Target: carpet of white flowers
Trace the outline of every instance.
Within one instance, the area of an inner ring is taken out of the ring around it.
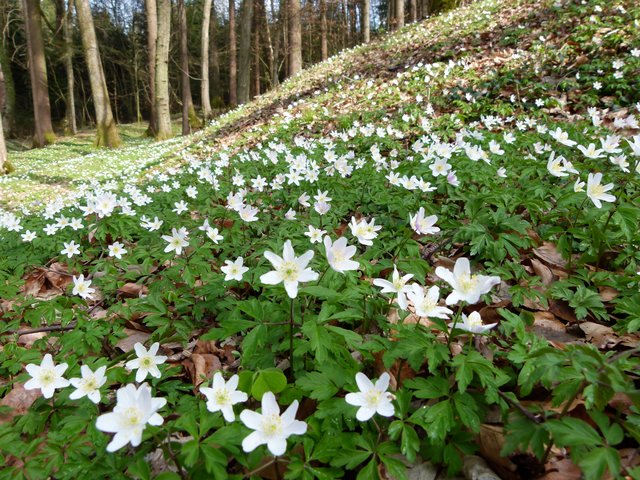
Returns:
[[[510,2],[490,0],[436,18],[330,60],[217,122],[186,144],[180,166],[146,171],[164,152],[163,145],[120,175],[110,166],[109,182],[87,182],[66,198],[47,202],[38,213],[0,212],[0,479],[154,478],[167,480],[194,478],[407,478],[423,462],[433,463],[452,475],[460,471],[466,455],[479,454],[504,478],[640,478],[639,342],[640,310],[640,8],[631,1]],[[68,168],[82,168],[71,158]]]

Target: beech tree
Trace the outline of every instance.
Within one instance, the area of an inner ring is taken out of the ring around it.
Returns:
[[[203,17],[201,33],[201,95],[203,122],[205,125],[211,117],[210,84],[209,79],[209,46],[210,42],[209,35],[212,4],[212,0],[204,0],[203,9]]]
[[[75,136],[77,129],[75,109],[75,81],[73,65],[73,45],[72,34],[70,25],[72,21],[73,0],[68,0],[65,11],[63,13],[62,22],[64,42],[64,61],[67,80],[66,115],[68,132]]]
[[[156,46],[158,34],[158,22],[156,0],[145,0],[145,5],[147,21],[147,37],[148,59],[149,97],[150,108],[149,123],[147,131],[147,135],[151,136],[155,136],[157,132],[157,123],[156,100],[155,90],[156,66]]]
[[[237,105],[237,68],[236,45],[235,16],[235,0],[229,0],[229,77],[229,103],[231,107]]]
[[[32,93],[35,129],[34,138],[34,146],[41,147],[54,142],[55,138],[51,118],[51,110],[49,96],[47,70],[41,23],[41,13],[39,0],[22,0],[23,11],[25,19],[25,26],[27,41],[27,47]]]
[[[192,124],[196,125],[198,120],[193,102],[190,83],[189,70],[188,35],[187,26],[187,21],[185,4],[184,0],[178,0],[178,8],[180,43],[179,47],[180,57],[181,83],[182,115],[182,134],[186,135],[190,133]]]
[[[239,53],[238,58],[239,70],[237,88],[237,99],[239,104],[243,104],[249,101],[250,91],[251,57],[250,59],[251,47],[251,27],[253,12],[253,0],[243,0],[241,14]]]
[[[155,105],[157,130],[154,137],[158,140],[169,139],[172,135],[170,112],[168,65],[170,40],[171,18],[171,0],[157,0],[157,36],[155,70]]]
[[[2,123],[2,116],[0,113],[0,175],[5,175],[3,174],[9,173],[8,165],[7,152],[5,144],[3,128]]]
[[[289,76],[294,76],[302,70],[302,38],[300,16],[301,7],[300,4],[300,0],[288,0],[289,38]]]
[[[111,108],[110,101],[96,37],[94,25],[89,3],[89,0],[75,0],[76,11],[81,34],[84,53],[89,75],[90,83],[96,118],[96,146],[116,147],[120,146],[121,142]]]

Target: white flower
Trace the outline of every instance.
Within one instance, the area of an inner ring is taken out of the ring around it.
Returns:
[[[389,385],[390,376],[386,371],[381,375],[374,385],[371,381],[365,374],[358,372],[355,377],[359,392],[349,393],[344,397],[347,403],[354,406],[360,407],[356,414],[356,418],[360,421],[366,421],[373,417],[376,413],[386,417],[391,417],[394,413],[394,407],[392,403],[394,396],[390,393],[386,391]]]
[[[327,260],[331,268],[337,272],[342,273],[346,271],[355,270],[359,269],[359,263],[351,259],[356,252],[357,248],[354,246],[348,246],[346,237],[341,237],[334,242],[333,243],[329,236],[324,236],[324,243]]]
[[[241,207],[238,211],[239,215],[242,220],[246,222],[251,222],[258,221],[258,217],[256,216],[259,210],[258,208],[248,205]]]
[[[118,259],[121,259],[123,254],[127,254],[127,250],[123,248],[124,246],[125,245],[119,242],[114,242],[114,243],[108,246],[109,251],[108,254],[110,257],[114,257]]]
[[[51,354],[46,354],[43,358],[40,366],[33,364],[29,364],[25,367],[27,371],[32,378],[25,383],[24,388],[27,390],[36,389],[40,389],[44,397],[48,399],[53,396],[55,389],[60,389],[69,386],[69,381],[62,376],[68,367],[68,363],[63,363],[59,365],[54,364]]]
[[[549,132],[552,137],[557,141],[562,144],[568,146],[573,146],[577,144],[578,143],[574,141],[569,139],[568,133],[563,131],[559,126],[555,131],[551,131]]]
[[[71,378],[69,381],[72,386],[76,388],[76,390],[70,394],[69,398],[73,400],[79,399],[85,396],[91,401],[96,404],[99,403],[101,395],[99,389],[105,384],[107,379],[105,374],[106,370],[106,366],[100,366],[94,373],[87,365],[81,365],[81,378]]]
[[[440,158],[433,163],[428,167],[432,170],[433,177],[441,176],[447,176],[449,171],[451,170],[451,166],[446,159]]]
[[[21,239],[22,237],[23,242],[31,242],[37,237],[36,233],[29,230],[28,229],[25,233],[21,234]]]
[[[243,257],[237,257],[236,261],[225,260],[225,266],[221,266],[221,271],[226,275],[224,279],[226,281],[234,280],[241,281],[243,274],[247,272],[250,268],[243,266]]]
[[[165,248],[164,252],[168,253],[175,250],[176,255],[180,255],[183,248],[189,245],[188,239],[188,234],[187,229],[183,227],[178,230],[175,228],[172,229],[172,235],[163,235],[162,238],[169,243]]]
[[[211,412],[221,411],[224,417],[227,422],[233,422],[235,418],[233,410],[233,405],[248,400],[248,395],[244,392],[237,390],[239,379],[239,375],[234,375],[226,382],[220,372],[216,372],[213,378],[212,387],[201,387],[200,391],[204,394],[207,399],[206,408]]]
[[[498,177],[505,178],[507,177],[507,172],[505,168],[503,167],[502,167],[498,169],[496,173]]]
[[[464,314],[462,314],[462,322],[453,322],[448,324],[449,328],[453,329],[453,328],[465,331],[470,333],[477,334],[483,334],[495,327],[498,324],[496,323],[485,325],[483,324],[479,312],[473,311],[468,317]]]
[[[301,206],[309,208],[308,207],[310,206],[309,199],[310,201],[310,196],[305,192],[298,197],[298,202]]]
[[[206,235],[216,244],[224,238],[223,236],[219,234],[218,228],[208,228],[206,231]]]
[[[78,277],[73,276],[73,280],[74,286],[72,292],[73,295],[78,295],[84,299],[92,299],[92,295],[95,291],[95,289],[91,287],[91,280],[85,280],[83,273]]]
[[[325,214],[330,210],[331,206],[328,202],[315,202],[314,205],[314,210],[320,214],[320,215],[324,215]]]
[[[375,226],[375,218],[371,219],[370,224],[364,218],[359,221],[356,221],[355,217],[352,217],[349,225],[352,235],[356,237],[361,244],[369,246],[373,244],[372,240],[378,236],[378,232],[383,226]]]
[[[167,360],[167,356],[156,356],[160,346],[158,342],[153,343],[147,352],[146,348],[138,341],[133,347],[138,358],[128,361],[125,366],[129,370],[137,369],[136,376],[136,382],[142,382],[147,376],[149,373],[152,377],[161,378],[161,373],[157,365],[162,364]]]
[[[79,254],[80,252],[79,245],[74,242],[76,241],[72,241],[68,243],[64,242],[64,248],[60,253],[63,255],[67,255],[69,259],[70,258],[74,255]]]
[[[615,196],[607,193],[605,193],[614,188],[614,185],[611,183],[604,185],[601,184],[602,177],[602,173],[589,173],[587,183],[587,188],[586,192],[588,197],[589,197],[597,208],[602,208],[602,201],[607,202],[613,202],[617,199]]]
[[[453,313],[451,310],[445,307],[438,306],[440,291],[439,286],[433,286],[428,289],[425,295],[425,290],[420,284],[414,283],[411,286],[407,294],[408,299],[414,304],[416,315],[423,317],[443,318],[449,318],[449,315]]]
[[[565,159],[561,156],[556,157],[554,152],[552,152],[548,160],[547,165],[547,169],[552,176],[559,177],[563,177],[568,176],[564,163]]]
[[[295,420],[299,402],[295,400],[281,415],[279,407],[272,392],[266,392],[262,398],[262,413],[246,410],[241,411],[240,418],[244,425],[254,431],[243,440],[242,447],[245,452],[250,452],[259,446],[265,444],[271,453],[276,456],[284,455],[286,448],[286,440],[291,435],[304,435],[307,430],[307,424],[302,421]]]
[[[437,276],[443,279],[453,288],[453,292],[446,298],[446,305],[454,305],[461,301],[465,301],[469,304],[474,304],[478,302],[481,295],[489,292],[492,287],[500,283],[500,278],[496,276],[472,275],[471,273],[469,260],[466,258],[458,258],[454,266],[453,272],[443,267],[437,267],[435,272]]]
[[[433,215],[425,217],[425,211],[423,207],[420,207],[419,211],[413,216],[410,215],[410,224],[412,228],[416,233],[424,235],[429,234],[433,234],[439,232],[440,228],[434,226],[438,219],[436,215]]]
[[[392,293],[397,295],[397,302],[401,309],[405,310],[407,307],[406,291],[407,293],[411,287],[405,284],[413,277],[413,274],[407,274],[401,277],[395,265],[394,266],[394,270],[392,276],[392,282],[381,278],[377,278],[372,281],[374,285],[382,288],[381,293]]]
[[[296,211],[292,209],[289,209],[285,214],[285,219],[290,220],[295,220],[296,218]]]
[[[580,180],[580,178],[578,178],[574,184],[574,192],[582,192],[584,191],[585,183]]]
[[[151,388],[145,383],[136,389],[135,384],[129,384],[117,390],[117,403],[112,412],[101,415],[96,419],[96,429],[116,434],[106,448],[108,452],[114,452],[129,443],[135,447],[141,443],[142,435],[147,423],[156,426],[162,425],[164,419],[156,412],[166,404],[166,399],[151,396]]]
[[[319,243],[321,242],[323,237],[326,232],[325,230],[315,228],[312,224],[308,226],[308,231],[304,233],[304,235],[309,237],[312,244],[313,243]]]
[[[597,159],[601,157],[604,150],[598,149],[597,150],[595,144],[591,143],[587,147],[581,146],[583,145],[578,145],[577,148],[582,152],[584,156],[590,159]]]
[[[314,256],[314,251],[310,250],[299,257],[296,257],[290,239],[284,243],[283,258],[270,251],[265,251],[264,255],[276,269],[261,275],[260,279],[262,283],[270,285],[275,285],[283,282],[286,292],[291,299],[297,296],[299,282],[307,282],[316,280],[318,277],[318,273],[306,267]]]
[[[185,201],[181,200],[180,202],[175,202],[174,204],[175,208],[171,210],[179,215],[180,214],[188,210],[188,205]]]

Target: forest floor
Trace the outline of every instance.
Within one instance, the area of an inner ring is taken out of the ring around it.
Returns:
[[[12,153],[18,172],[0,183],[0,198],[37,214],[0,212],[0,394],[0,457],[8,478],[281,478],[284,469],[288,478],[414,479],[424,460],[456,475],[477,452],[505,479],[567,479],[640,478],[640,313],[640,5],[632,0],[482,0],[333,57],[217,120],[201,132],[155,144],[132,131],[129,144],[119,151],[91,150],[89,138],[36,151]],[[200,387],[219,370],[245,394],[247,409],[275,410],[262,399],[268,390],[308,425],[288,440],[286,455],[246,441],[252,422],[227,421],[204,401]],[[159,345],[163,364],[150,384],[161,408],[138,446],[111,453],[105,450],[111,436],[95,428],[134,381],[127,367],[143,346]],[[101,404],[78,403],[62,389],[48,401],[23,386],[47,352],[77,377],[81,366],[107,369]],[[374,408],[354,408],[358,402],[377,402]],[[57,187],[68,196],[54,202]]]
[[[128,181],[138,181],[141,174],[149,168],[165,162],[184,144],[185,138],[178,137],[180,130],[179,121],[173,121],[173,129],[176,137],[165,142],[157,143],[145,134],[147,124],[120,124],[118,128],[123,145],[118,149],[96,149],[94,145],[95,129],[80,130],[75,136],[58,136],[55,143],[44,148],[28,149],[23,142],[18,140],[9,140],[7,146],[10,160],[15,169],[14,173],[0,178],[0,207],[14,210],[24,208],[34,211],[40,210],[46,202],[58,199],[68,199],[89,184],[117,179],[120,184]]]

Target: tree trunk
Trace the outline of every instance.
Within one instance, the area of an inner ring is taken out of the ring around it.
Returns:
[[[11,64],[4,48],[3,42],[0,40],[0,115],[4,115],[4,129],[7,139],[13,129],[15,118],[15,111],[16,100],[15,87],[12,73],[10,69]]]
[[[32,93],[35,125],[34,146],[39,147],[55,142],[55,135],[52,127],[45,53],[41,25],[41,17],[39,0],[22,0],[23,10],[25,17],[25,25],[27,40],[27,46]]]
[[[67,127],[69,132],[73,135],[77,134],[77,129],[75,109],[75,82],[73,66],[73,42],[71,29],[72,15],[72,6],[73,0],[68,0],[67,8],[62,19],[63,24],[64,46],[64,61],[67,78],[67,88],[66,111]]]
[[[321,45],[321,60],[323,61],[327,60],[328,56],[327,30],[327,9],[326,0],[319,0],[320,15]]]
[[[394,30],[398,30],[404,26],[405,8],[404,4],[404,0],[395,0],[395,21]]]
[[[410,0],[410,22],[412,23],[416,22],[418,17],[417,8],[417,0]]]
[[[229,103],[231,107],[236,106],[238,102],[237,95],[237,61],[236,44],[237,42],[236,37],[235,14],[235,0],[229,0]]]
[[[210,28],[210,66],[211,70],[210,75],[210,82],[211,86],[210,91],[210,96],[213,96],[215,103],[219,106],[222,95],[220,77],[220,65],[218,48],[217,43],[217,20],[215,4],[214,4],[211,11]]]
[[[157,37],[155,63],[155,99],[156,121],[157,130],[155,133],[156,140],[163,140],[171,137],[172,135],[170,112],[169,84],[168,73],[168,64],[170,41],[171,19],[171,0],[157,0]]]
[[[96,146],[116,147],[120,146],[121,142],[111,108],[105,77],[100,57],[90,6],[88,0],[75,0],[76,11],[90,80],[91,92],[96,114],[96,124],[97,132],[95,142]]]
[[[209,75],[209,47],[210,41],[209,37],[210,27],[210,19],[212,3],[212,0],[204,0],[203,11],[203,16],[201,36],[201,53],[202,57],[201,74],[201,98],[203,114],[203,121],[205,126],[210,119],[212,114],[211,110]]]
[[[0,175],[3,175],[9,173],[13,170],[8,160],[4,137],[2,117],[2,109],[0,108]],[[0,85],[4,85],[3,67],[0,64]],[[4,93],[0,99],[0,107],[2,106],[2,98],[4,97]]]
[[[182,118],[182,135],[188,135],[191,131],[191,124],[197,124],[198,120],[193,103],[190,84],[189,71],[189,57],[188,48],[187,25],[186,10],[184,0],[178,0],[179,29],[180,35],[180,49],[181,77],[181,82]]]
[[[288,0],[289,40],[289,76],[296,76],[302,69],[302,40],[300,14],[301,12],[300,0]]]
[[[155,87],[156,67],[156,48],[158,32],[158,17],[157,13],[156,0],[145,0],[145,4],[147,20],[147,38],[148,60],[149,82],[149,100],[150,108],[149,123],[147,131],[147,136],[155,136],[157,132],[157,119]]]
[[[269,23],[269,19],[267,13],[267,7],[266,0],[263,0],[263,3],[261,5],[261,19],[264,23],[264,30],[266,38],[268,58],[268,65],[269,73],[268,77],[269,83],[271,88],[274,87],[273,76],[274,78],[274,70],[276,70],[276,66],[273,46],[271,34],[271,29]]]
[[[371,4],[370,0],[363,0],[362,7],[362,21],[363,43],[370,43],[370,9],[371,11],[370,4]]]
[[[238,104],[243,104],[249,101],[250,87],[251,61],[251,23],[253,12],[253,0],[243,0],[241,9],[240,32],[238,59],[238,85],[237,90]]]
[[[344,0],[347,4],[349,16],[348,28],[349,34],[349,40],[348,45],[350,47],[358,43],[357,39],[356,30],[356,3],[355,5],[356,0]]]
[[[251,99],[259,95],[261,90],[260,81],[261,78],[260,73],[261,70],[260,65],[260,38],[261,40],[260,30],[261,6],[262,0],[254,0],[253,27],[253,61],[252,76]]]

